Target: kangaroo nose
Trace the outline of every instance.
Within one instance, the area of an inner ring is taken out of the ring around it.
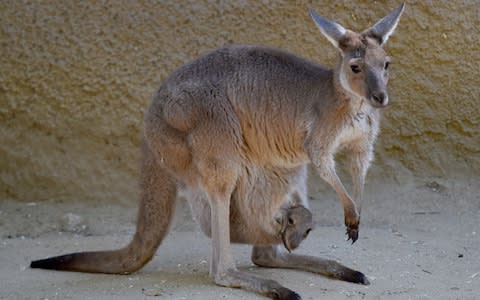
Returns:
[[[388,101],[388,96],[383,92],[379,92],[377,93],[373,93],[372,95],[372,99],[376,102],[382,106],[383,106],[387,105]]]

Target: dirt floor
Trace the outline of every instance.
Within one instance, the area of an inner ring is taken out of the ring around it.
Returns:
[[[353,245],[345,241],[342,209],[333,191],[311,187],[311,205],[317,227],[297,251],[337,260],[367,274],[371,282],[370,286],[355,285],[300,271],[275,269],[264,269],[253,266],[250,260],[250,247],[242,245],[233,247],[238,268],[274,279],[299,293],[305,299],[480,299],[480,186],[477,178],[453,178],[449,180],[430,179],[405,181],[389,184],[367,184],[359,241]],[[130,275],[103,275],[34,270],[28,267],[31,260],[73,251],[106,249],[120,247],[128,242],[134,230],[136,207],[109,203],[71,203],[49,200],[36,202],[0,201],[0,299],[265,299],[244,290],[217,287],[208,278],[208,262],[210,243],[193,221],[184,200],[180,200],[175,223],[170,234],[161,246],[153,260],[137,273]]]

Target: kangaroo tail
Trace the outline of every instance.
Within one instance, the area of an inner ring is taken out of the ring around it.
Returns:
[[[82,252],[74,253],[38,260],[32,261],[30,267],[35,268],[95,273],[122,274],[129,274],[141,268],[152,258],[161,242],[168,232],[175,210],[177,188],[175,179],[156,161],[151,151],[144,141],[142,149],[143,155],[140,185],[141,193],[141,199],[137,222],[136,232],[131,242],[122,249],[109,251]]]

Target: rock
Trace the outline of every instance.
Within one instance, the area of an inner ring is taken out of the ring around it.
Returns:
[[[78,233],[85,233],[88,227],[85,218],[77,214],[71,213],[67,213],[62,216],[60,223],[60,230],[65,232]]]

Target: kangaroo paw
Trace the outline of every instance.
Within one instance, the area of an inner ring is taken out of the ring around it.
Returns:
[[[358,228],[355,228],[347,227],[346,234],[348,237],[347,241],[350,240],[352,241],[352,244],[356,242],[358,238],[359,231]]]
[[[345,210],[345,224],[347,228],[346,231],[348,238],[347,240],[352,240],[352,244],[356,242],[358,238],[360,219],[360,217],[356,210]]]

